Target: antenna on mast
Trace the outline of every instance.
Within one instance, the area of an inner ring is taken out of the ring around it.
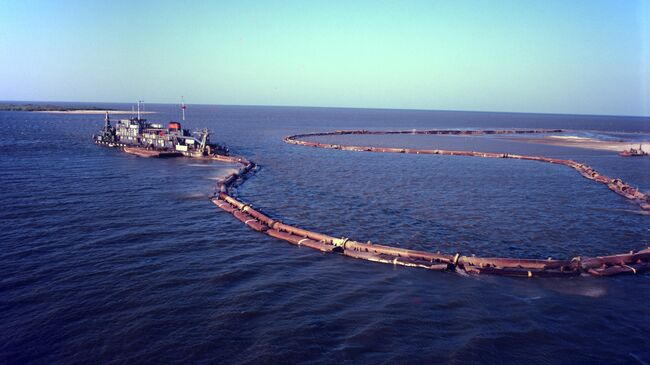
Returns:
[[[186,106],[184,102],[184,96],[180,97],[182,98],[181,106],[182,112],[182,119],[184,123],[185,121],[185,112]]]

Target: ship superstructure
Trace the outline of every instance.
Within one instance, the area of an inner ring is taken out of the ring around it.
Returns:
[[[210,134],[208,128],[193,133],[186,129],[183,129],[181,123],[172,121],[164,125],[160,123],[151,123],[140,117],[140,113],[133,118],[120,120],[113,126],[107,111],[103,129],[92,137],[95,143],[112,147],[120,147],[126,152],[148,157],[172,157],[177,156],[200,157],[210,156],[215,154],[228,155],[227,147],[211,143],[209,138]],[[185,106],[183,102],[182,107],[184,118]]]

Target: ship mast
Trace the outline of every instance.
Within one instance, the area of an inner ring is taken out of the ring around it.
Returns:
[[[138,100],[137,105],[137,118],[139,122],[141,118],[140,111],[140,103],[144,102],[140,100]]]
[[[184,102],[184,97],[182,96],[181,108],[182,110],[182,119],[184,123],[185,121],[185,112],[186,106]]]

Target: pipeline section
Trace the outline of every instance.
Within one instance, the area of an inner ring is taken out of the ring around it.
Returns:
[[[270,217],[248,204],[233,197],[235,189],[256,171],[258,165],[242,157],[216,155],[212,159],[242,165],[238,171],[217,182],[217,190],[211,200],[216,206],[229,213],[253,230],[298,246],[303,246],[323,252],[336,253],[353,258],[388,264],[470,274],[485,274],[518,277],[570,277],[582,275],[605,276],[641,273],[650,270],[650,247],[636,252],[590,258],[578,256],[567,260],[555,260],[550,258],[546,260],[465,256],[460,253],[451,254],[435,253],[406,249],[336,237],[291,226]],[[559,164],[573,168],[586,178],[605,184],[613,191],[626,198],[638,203],[642,209],[649,210],[650,206],[647,196],[618,179],[613,179],[603,175],[586,165],[573,161],[534,156],[462,151],[411,149],[336,145],[301,140],[306,137],[352,134],[414,134],[469,135],[494,134],[557,133],[563,130],[438,130],[416,131],[346,131],[293,135],[284,138],[286,143],[315,147],[354,151],[398,153],[430,154],[495,158],[511,158]]]

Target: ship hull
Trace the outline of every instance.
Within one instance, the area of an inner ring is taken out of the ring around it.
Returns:
[[[625,151],[619,153],[619,156],[626,157],[641,157],[648,156],[648,154],[646,153],[633,153]]]
[[[151,158],[164,158],[179,157],[184,155],[179,152],[169,151],[163,151],[153,150],[136,147],[123,147],[123,151],[127,153],[135,155],[140,157]]]
[[[107,147],[114,148],[116,147],[126,153],[146,158],[162,158],[185,157],[198,159],[205,158],[209,159],[215,156],[228,156],[228,153],[216,153],[208,155],[196,152],[167,151],[161,150],[154,150],[136,146],[129,146],[121,143],[105,142],[94,140],[95,144]]]

